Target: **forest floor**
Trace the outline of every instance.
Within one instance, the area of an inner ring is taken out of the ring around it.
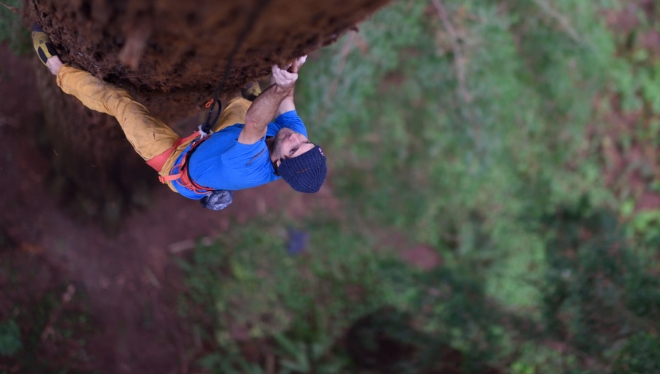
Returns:
[[[39,145],[37,139],[43,135],[39,125],[43,121],[40,103],[37,98],[34,65],[38,62],[30,57],[14,57],[4,45],[0,47],[0,98],[0,147],[2,155],[0,167],[3,177],[0,183],[0,225],[5,249],[0,252],[0,262],[17,261],[38,267],[31,273],[41,273],[44,267],[52,267],[57,275],[52,278],[66,279],[88,296],[93,320],[97,324],[86,348],[103,372],[176,373],[185,361],[185,347],[189,345],[176,314],[176,299],[173,287],[180,287],[181,280],[172,261],[173,253],[182,254],[194,248],[195,239],[212,238],[258,215],[277,209],[285,209],[291,218],[299,217],[316,208],[334,209],[338,206],[328,187],[315,196],[296,194],[282,181],[238,193],[232,206],[222,213],[202,209],[197,202],[181,198],[164,186],[153,190],[152,203],[148,209],[127,217],[118,233],[110,236],[100,227],[73,219],[64,213],[49,189],[52,157],[59,157],[56,153]],[[2,297],[2,312],[20,301]],[[9,287],[7,279],[0,279],[1,290]],[[21,292],[7,292],[6,294],[19,296]],[[25,255],[15,255],[17,250]],[[46,288],[50,282],[42,282]]]
[[[608,108],[597,113],[606,125],[590,126],[587,130],[589,134],[600,132],[602,143],[603,172],[607,186],[624,198],[631,196],[635,201],[634,207],[637,212],[660,210],[660,190],[655,182],[660,172],[658,153],[657,125],[658,117],[654,112],[652,103],[648,102],[633,110],[624,110],[621,95],[606,93],[594,99],[594,108]],[[620,9],[608,11],[604,16],[606,23],[619,41],[634,37],[635,42],[631,45],[620,43],[616,55],[635,63],[635,53],[643,52],[648,55],[640,65],[657,63],[660,59],[660,32],[652,27],[643,28],[643,14],[650,20],[654,19],[655,4],[649,0],[641,0]]]

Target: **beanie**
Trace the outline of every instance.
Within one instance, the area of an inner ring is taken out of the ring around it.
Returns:
[[[310,193],[318,192],[324,182],[327,173],[326,158],[319,146],[315,146],[314,148],[296,157],[282,160],[278,168],[279,175],[295,190],[299,192]]]

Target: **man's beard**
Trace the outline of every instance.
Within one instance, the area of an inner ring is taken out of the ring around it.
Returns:
[[[273,139],[273,153],[277,156],[275,157],[280,158],[282,155],[281,149],[282,147],[282,142],[288,133],[293,132],[292,130],[285,128],[279,131]]]

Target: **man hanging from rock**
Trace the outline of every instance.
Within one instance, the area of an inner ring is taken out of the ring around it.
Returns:
[[[293,93],[299,70],[306,60],[306,56],[296,59],[288,70],[273,65],[270,87],[260,93],[255,82],[252,94],[258,96],[251,102],[237,93],[231,97],[209,136],[198,132],[187,138],[181,138],[166,124],[150,115],[146,108],[134,100],[126,91],[101,80],[86,72],[62,63],[48,37],[36,24],[32,30],[33,45],[40,59],[56,77],[58,86],[66,93],[77,97],[87,108],[114,116],[118,121],[128,140],[139,155],[159,173],[161,182],[165,183],[174,191],[188,198],[200,200],[205,209],[220,210],[225,208],[233,201],[233,191],[259,186],[283,178],[296,192],[315,193],[321,188],[327,173],[326,158],[320,147],[308,141],[305,125],[295,111]]]

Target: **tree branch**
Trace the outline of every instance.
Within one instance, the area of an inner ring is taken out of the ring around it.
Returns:
[[[569,19],[553,8],[544,0],[533,0],[533,2],[552,17],[558,21],[560,25],[566,32],[575,42],[579,44],[584,44],[582,39],[571,25]]]
[[[458,43],[458,38],[454,28],[449,19],[449,16],[440,0],[432,0],[433,3],[438,13],[442,23],[448,34],[454,55],[454,60],[458,82],[460,95],[462,96],[466,103],[470,103],[472,101],[472,97],[467,89],[463,57],[462,52]]]
[[[20,14],[20,10],[18,8],[11,6],[8,5],[2,2],[0,2],[0,5],[2,5],[10,11],[14,13],[15,14]]]
[[[334,96],[346,62],[347,58],[350,53],[356,37],[358,31],[350,32],[350,37],[344,45],[341,51],[340,56],[341,56],[340,61],[338,65],[337,72],[333,81],[330,87],[327,97],[327,102],[329,102]]]

